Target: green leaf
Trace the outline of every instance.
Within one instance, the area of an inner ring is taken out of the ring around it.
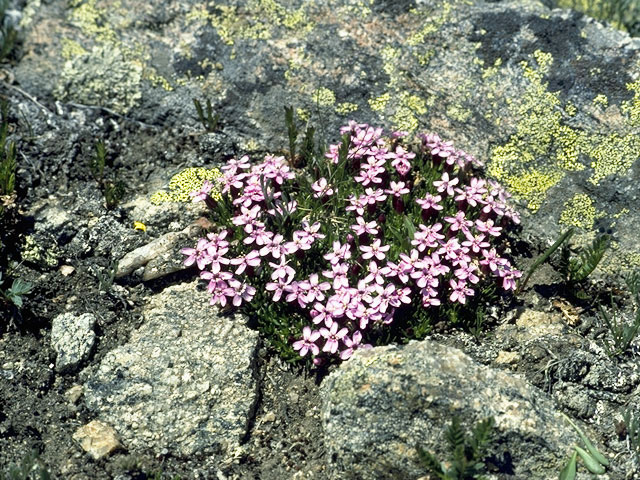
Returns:
[[[562,470],[559,476],[559,480],[574,480],[576,476],[576,468],[577,452],[574,451],[568,462]]]
[[[597,460],[584,450],[578,446],[574,446],[577,453],[582,459],[585,466],[589,472],[600,475],[606,472],[605,468]]]
[[[596,268],[610,244],[610,237],[607,235],[598,236],[589,247],[584,248],[577,258],[570,261],[569,270],[569,282],[573,283],[585,280]]]
[[[464,432],[461,427],[460,422],[460,418],[454,415],[452,422],[450,426],[445,433],[445,438],[449,444],[451,452],[455,452],[458,447],[464,447],[465,441],[465,436]]]
[[[416,449],[417,449],[419,459],[426,469],[427,468],[430,474],[438,475],[436,476],[441,479],[446,479],[445,473],[440,463],[436,457],[432,454],[421,447],[417,445]]]
[[[601,465],[608,466],[609,462],[596,448],[589,440],[580,428],[564,414],[563,415],[565,418],[576,431],[585,445],[587,449],[593,458],[598,461]],[[580,453],[579,449],[577,453]],[[577,450],[579,447],[576,447]]]

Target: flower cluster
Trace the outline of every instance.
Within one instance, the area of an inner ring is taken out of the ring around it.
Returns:
[[[403,132],[396,132],[385,138],[382,129],[352,122],[341,129],[343,143],[330,146],[324,159],[314,159],[305,170],[294,171],[284,157],[266,156],[260,164],[250,164],[248,157],[227,161],[217,187],[224,199],[215,203],[208,195],[212,187],[208,182],[191,196],[217,208],[220,230],[199,240],[194,248],[184,248],[185,265],[197,264],[201,278],[207,281],[212,305],[243,307],[257,296],[307,320],[307,324],[289,344],[303,357],[310,353],[316,363],[334,355],[347,360],[356,349],[369,347],[365,340],[369,333],[392,323],[398,315],[409,315],[412,309],[435,309],[454,304],[463,306],[480,291],[480,285],[496,281],[504,290],[513,290],[520,274],[500,252],[500,240],[507,225],[520,222],[517,212],[507,203],[509,194],[495,182],[473,175],[481,162],[434,134],[424,134],[410,144]]]

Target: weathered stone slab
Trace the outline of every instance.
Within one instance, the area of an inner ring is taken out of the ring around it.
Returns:
[[[459,416],[468,430],[478,421],[490,416],[495,418],[497,432],[491,447],[491,455],[502,463],[498,466],[502,472],[511,472],[515,478],[554,478],[562,468],[567,456],[567,449],[578,440],[574,431],[565,423],[548,396],[517,376],[477,364],[461,351],[430,341],[412,342],[403,347],[391,346],[360,351],[324,381],[322,387],[324,401],[322,411],[325,443],[331,478],[342,479],[416,478],[427,473],[417,460],[417,445],[437,454],[441,461],[446,459],[444,432],[455,414]]]
[[[195,282],[173,286],[154,296],[144,314],[146,322],[132,334],[128,343],[109,352],[94,372],[90,372],[83,391],[86,404],[102,420],[114,426],[126,448],[132,451],[167,451],[176,456],[188,457],[192,455],[229,452],[238,447],[247,430],[257,399],[257,386],[254,369],[258,332],[247,329],[241,317],[228,318],[216,315],[208,305],[206,292],[197,292]]]

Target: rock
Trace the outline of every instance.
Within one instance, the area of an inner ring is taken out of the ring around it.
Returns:
[[[83,391],[83,389],[81,385],[76,384],[69,388],[64,394],[68,401],[72,404],[76,404],[82,395]]]
[[[499,351],[494,363],[498,365],[511,365],[515,364],[520,360],[520,356],[517,352],[505,351]]]
[[[417,464],[416,444],[444,459],[444,432],[454,414],[459,416],[467,429],[483,418],[494,416],[496,423],[496,435],[491,447],[492,454],[501,464],[502,471],[512,471],[516,478],[552,478],[560,471],[566,459],[567,447],[576,442],[577,436],[565,423],[548,396],[519,377],[477,364],[459,350],[426,340],[421,342],[412,341],[404,347],[390,346],[361,351],[326,378],[321,387],[324,399],[322,410],[325,445],[330,464],[332,478],[371,479],[386,478],[417,478],[427,472]]]
[[[95,460],[99,460],[109,455],[121,447],[113,428],[99,420],[95,420],[80,428],[74,433],[73,437],[90,456]]]
[[[190,226],[180,232],[169,232],[154,240],[126,254],[118,263],[118,269],[116,273],[116,278],[120,278],[130,274],[141,267],[145,267],[142,276],[142,280],[147,281],[181,270],[185,268],[182,262],[184,259],[179,252],[180,249],[193,243],[192,237],[199,231],[199,227],[194,226]]]
[[[56,316],[52,322],[51,339],[51,345],[58,354],[56,364],[56,370],[60,372],[72,372],[84,361],[88,358],[94,345],[96,336],[93,330],[96,322],[94,314],[86,313],[79,316],[71,313],[66,313]]]
[[[173,456],[187,457],[200,454],[225,453],[238,447],[248,428],[257,400],[257,385],[254,371],[258,338],[256,333],[245,326],[241,316],[225,317],[214,314],[208,304],[208,293],[196,290],[196,282],[167,288],[152,298],[144,313],[145,323],[132,334],[128,343],[107,353],[97,368],[83,373],[86,377],[84,398],[87,407],[101,419],[113,425],[129,451],[166,450]]]

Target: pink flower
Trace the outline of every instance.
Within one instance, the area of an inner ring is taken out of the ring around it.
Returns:
[[[416,199],[416,203],[420,205],[423,210],[442,210],[443,206],[438,203],[443,199],[439,194],[435,196],[427,193],[423,199]]]
[[[285,286],[289,283],[291,279],[287,281],[282,278],[278,278],[277,283],[273,282],[267,283],[265,287],[267,291],[273,291],[274,295],[272,299],[275,302],[279,301],[282,295]]]
[[[314,198],[321,198],[327,196],[331,196],[334,192],[332,186],[327,182],[326,178],[322,177],[312,184],[312,189],[315,193],[313,195]]]
[[[195,249],[193,248],[183,248],[179,251],[183,254],[188,256],[184,261],[184,266],[190,266],[194,263],[197,263],[199,269],[202,270],[209,264],[212,262],[212,258],[208,251],[209,242],[201,237],[198,242]]]
[[[283,290],[288,293],[285,299],[288,302],[292,302],[297,301],[301,308],[306,308],[306,301],[305,290],[301,286],[301,282],[294,281],[283,288]]]
[[[487,248],[491,245],[488,242],[484,241],[485,235],[480,234],[475,236],[469,231],[464,231],[467,240],[462,242],[462,245],[467,247],[471,249],[474,253],[478,253],[482,249]]]
[[[269,261],[269,265],[274,269],[271,275],[271,279],[274,280],[283,279],[281,280],[287,279],[286,281],[287,285],[292,279],[295,274],[295,270],[288,265],[288,261],[285,260],[284,256],[281,256],[279,265]]]
[[[302,340],[297,341],[293,343],[293,348],[298,351],[303,358],[310,350],[314,356],[319,354],[319,347],[315,343],[320,336],[320,332],[316,331],[311,331],[310,327],[306,326],[303,329],[303,336]]]
[[[440,181],[434,181],[433,184],[437,189],[437,191],[441,193],[446,192],[449,196],[453,195],[454,191],[454,186],[459,183],[459,179],[456,177],[452,179],[449,178],[449,174],[445,171],[442,176]]]
[[[214,185],[209,180],[205,180],[200,190],[195,191],[188,194],[192,197],[192,202],[204,201],[209,195]]]
[[[340,357],[342,360],[346,360],[350,358],[353,354],[356,349],[369,349],[373,347],[369,344],[361,344],[362,340],[362,335],[361,331],[357,330],[352,334],[351,338],[345,335],[342,341],[347,348],[340,353]]]
[[[232,158],[232,159],[228,160],[225,166],[221,167],[222,172],[231,171],[235,172],[239,169],[249,169],[250,167],[249,161],[249,157],[245,155],[238,160]]]
[[[279,259],[282,256],[284,256],[283,253],[286,254],[284,244],[282,244],[283,240],[283,236],[277,233],[273,238],[268,241],[259,251],[261,256],[265,256],[271,254],[273,258]]]
[[[386,193],[398,198],[405,194],[411,193],[409,189],[405,187],[405,182],[398,182],[390,181],[390,188],[384,191]]]
[[[414,233],[414,239],[410,242],[421,252],[428,248],[439,246],[437,241],[446,237],[438,232],[442,229],[442,224],[436,223],[428,228],[422,224],[418,225],[420,230]]]
[[[445,217],[444,220],[452,225],[450,227],[451,231],[457,231],[459,230],[463,232],[467,232],[469,228],[473,225],[472,221],[466,219],[466,214],[462,211],[458,211],[454,217]]]
[[[331,288],[330,282],[319,282],[319,275],[315,273],[311,274],[308,280],[300,283],[300,288],[306,291],[305,302],[310,303],[317,301],[322,302],[325,298],[324,292]]]
[[[397,146],[395,152],[388,153],[386,156],[388,158],[393,158],[391,164],[401,176],[405,176],[411,168],[410,160],[415,157],[415,153],[409,152],[405,150],[402,146]]]
[[[351,227],[357,235],[370,234],[375,236],[378,232],[377,225],[376,221],[366,222],[363,217],[357,217],[356,220],[357,224],[351,225]]]
[[[364,214],[364,209],[367,204],[365,196],[356,197],[352,194],[348,198],[350,205],[346,206],[346,211],[354,211],[360,216]]]
[[[364,278],[364,282],[369,283],[372,281],[380,285],[384,284],[384,278],[383,269],[379,269],[377,264],[374,260],[369,263],[369,274]]]
[[[384,260],[386,256],[385,252],[386,252],[390,249],[390,245],[381,246],[381,239],[375,239],[371,246],[360,246],[360,249],[363,253],[362,259],[370,259],[375,257],[378,260]]]
[[[253,286],[245,283],[241,283],[237,280],[232,283],[230,281],[231,287],[226,294],[232,298],[233,305],[237,307],[241,305],[242,301],[249,303],[253,298],[255,294],[256,290]]]
[[[325,328],[320,328],[320,334],[326,339],[326,343],[323,347],[322,351],[330,353],[335,354],[338,349],[339,343],[338,343],[342,338],[346,336],[348,332],[347,328],[343,328],[338,331],[338,323],[334,322],[329,329]]]
[[[485,222],[480,220],[476,220],[475,224],[478,231],[497,237],[501,235],[502,228],[494,226],[494,221],[490,219]]]
[[[260,265],[261,261],[259,253],[257,250],[253,250],[245,255],[241,257],[230,259],[230,265],[237,265],[238,267],[235,272],[236,275],[242,274],[245,271],[247,267],[256,267]]]
[[[347,260],[351,257],[351,248],[349,244],[342,244],[338,241],[333,241],[333,251],[329,253],[324,255],[323,258],[329,261],[331,265],[338,264],[340,261]]]
[[[451,302],[457,301],[462,304],[466,304],[466,297],[469,296],[474,295],[474,291],[466,286],[466,283],[463,279],[458,282],[451,278],[450,283],[452,290],[450,297]]]

